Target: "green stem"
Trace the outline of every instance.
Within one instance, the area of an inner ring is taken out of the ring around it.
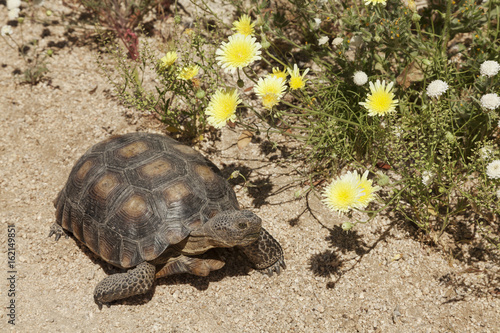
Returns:
[[[451,12],[452,2],[454,0],[447,0],[446,13],[444,30],[443,31],[443,37],[442,46],[443,58],[446,59],[447,57],[447,45],[450,38],[451,33],[450,32]],[[447,66],[447,60],[444,65]]]
[[[289,106],[293,108],[298,109],[310,114],[315,114],[323,116],[326,116],[335,120],[339,122],[341,122],[352,125],[358,127],[360,126],[360,124],[345,119],[339,118],[329,114],[323,113],[325,112],[316,111],[306,108],[294,105],[285,101],[281,100],[281,103],[285,105]],[[283,113],[285,115],[294,116],[296,117],[301,115],[299,115],[295,114]]]

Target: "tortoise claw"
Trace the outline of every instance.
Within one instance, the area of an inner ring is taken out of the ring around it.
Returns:
[[[51,225],[48,237],[50,237],[53,235],[55,235],[55,241],[58,241],[63,234],[66,238],[70,237],[68,235],[60,225],[56,223],[55,223]]]
[[[106,302],[97,302],[96,300],[97,307],[98,305],[99,310],[102,310],[103,304],[107,306],[107,308],[110,308],[110,303]]]
[[[270,277],[272,276],[274,272],[278,275],[284,270],[286,269],[286,265],[283,258],[281,258],[269,267],[261,271],[262,274],[265,274],[269,276]]]

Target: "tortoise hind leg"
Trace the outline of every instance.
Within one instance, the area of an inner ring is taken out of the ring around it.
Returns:
[[[55,235],[55,241],[57,241],[61,238],[60,237],[64,235],[66,239],[67,238],[69,237],[68,235],[62,227],[62,226],[57,223],[53,223],[50,228],[49,234],[48,237],[50,237],[53,235]]]
[[[283,253],[281,246],[266,230],[262,228],[258,240],[247,246],[237,247],[242,250],[254,267],[262,272],[270,276],[275,272],[279,275],[282,269],[286,269]]]
[[[111,275],[102,280],[96,287],[94,293],[94,299],[101,310],[103,304],[107,304],[115,300],[121,299],[140,294],[146,293],[152,287],[155,277],[156,268],[154,265],[147,262],[143,262],[133,269],[130,270],[125,273],[120,273]]]
[[[159,278],[174,274],[187,273],[199,276],[207,276],[211,271],[221,269],[225,264],[223,261],[215,259],[208,259],[184,256],[185,255],[181,255],[169,259],[165,265],[156,273],[156,278]]]

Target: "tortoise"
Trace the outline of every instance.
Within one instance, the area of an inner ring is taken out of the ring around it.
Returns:
[[[262,226],[262,220],[253,212],[240,209],[235,193],[218,168],[214,164],[192,148],[164,135],[137,132],[117,136],[113,136],[91,147],[75,164],[65,185],[55,199],[56,221],[50,228],[49,237],[55,235],[56,242],[64,234],[67,238],[70,233],[105,262],[128,271],[108,276],[97,285],[94,292],[94,300],[100,308],[114,301],[145,293],[152,288],[155,279],[178,273],[188,273],[206,277],[211,271],[224,267],[224,261],[203,255],[209,249],[234,247],[241,250],[252,265],[261,272],[271,275],[286,268],[281,246]]]

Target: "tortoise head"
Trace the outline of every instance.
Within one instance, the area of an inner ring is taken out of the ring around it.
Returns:
[[[224,247],[245,246],[254,242],[258,239],[261,228],[262,221],[257,215],[250,211],[246,210],[237,210],[233,211],[228,211],[220,212],[209,220],[199,229],[195,230],[191,233],[190,237],[201,237],[206,238],[212,247]]]

